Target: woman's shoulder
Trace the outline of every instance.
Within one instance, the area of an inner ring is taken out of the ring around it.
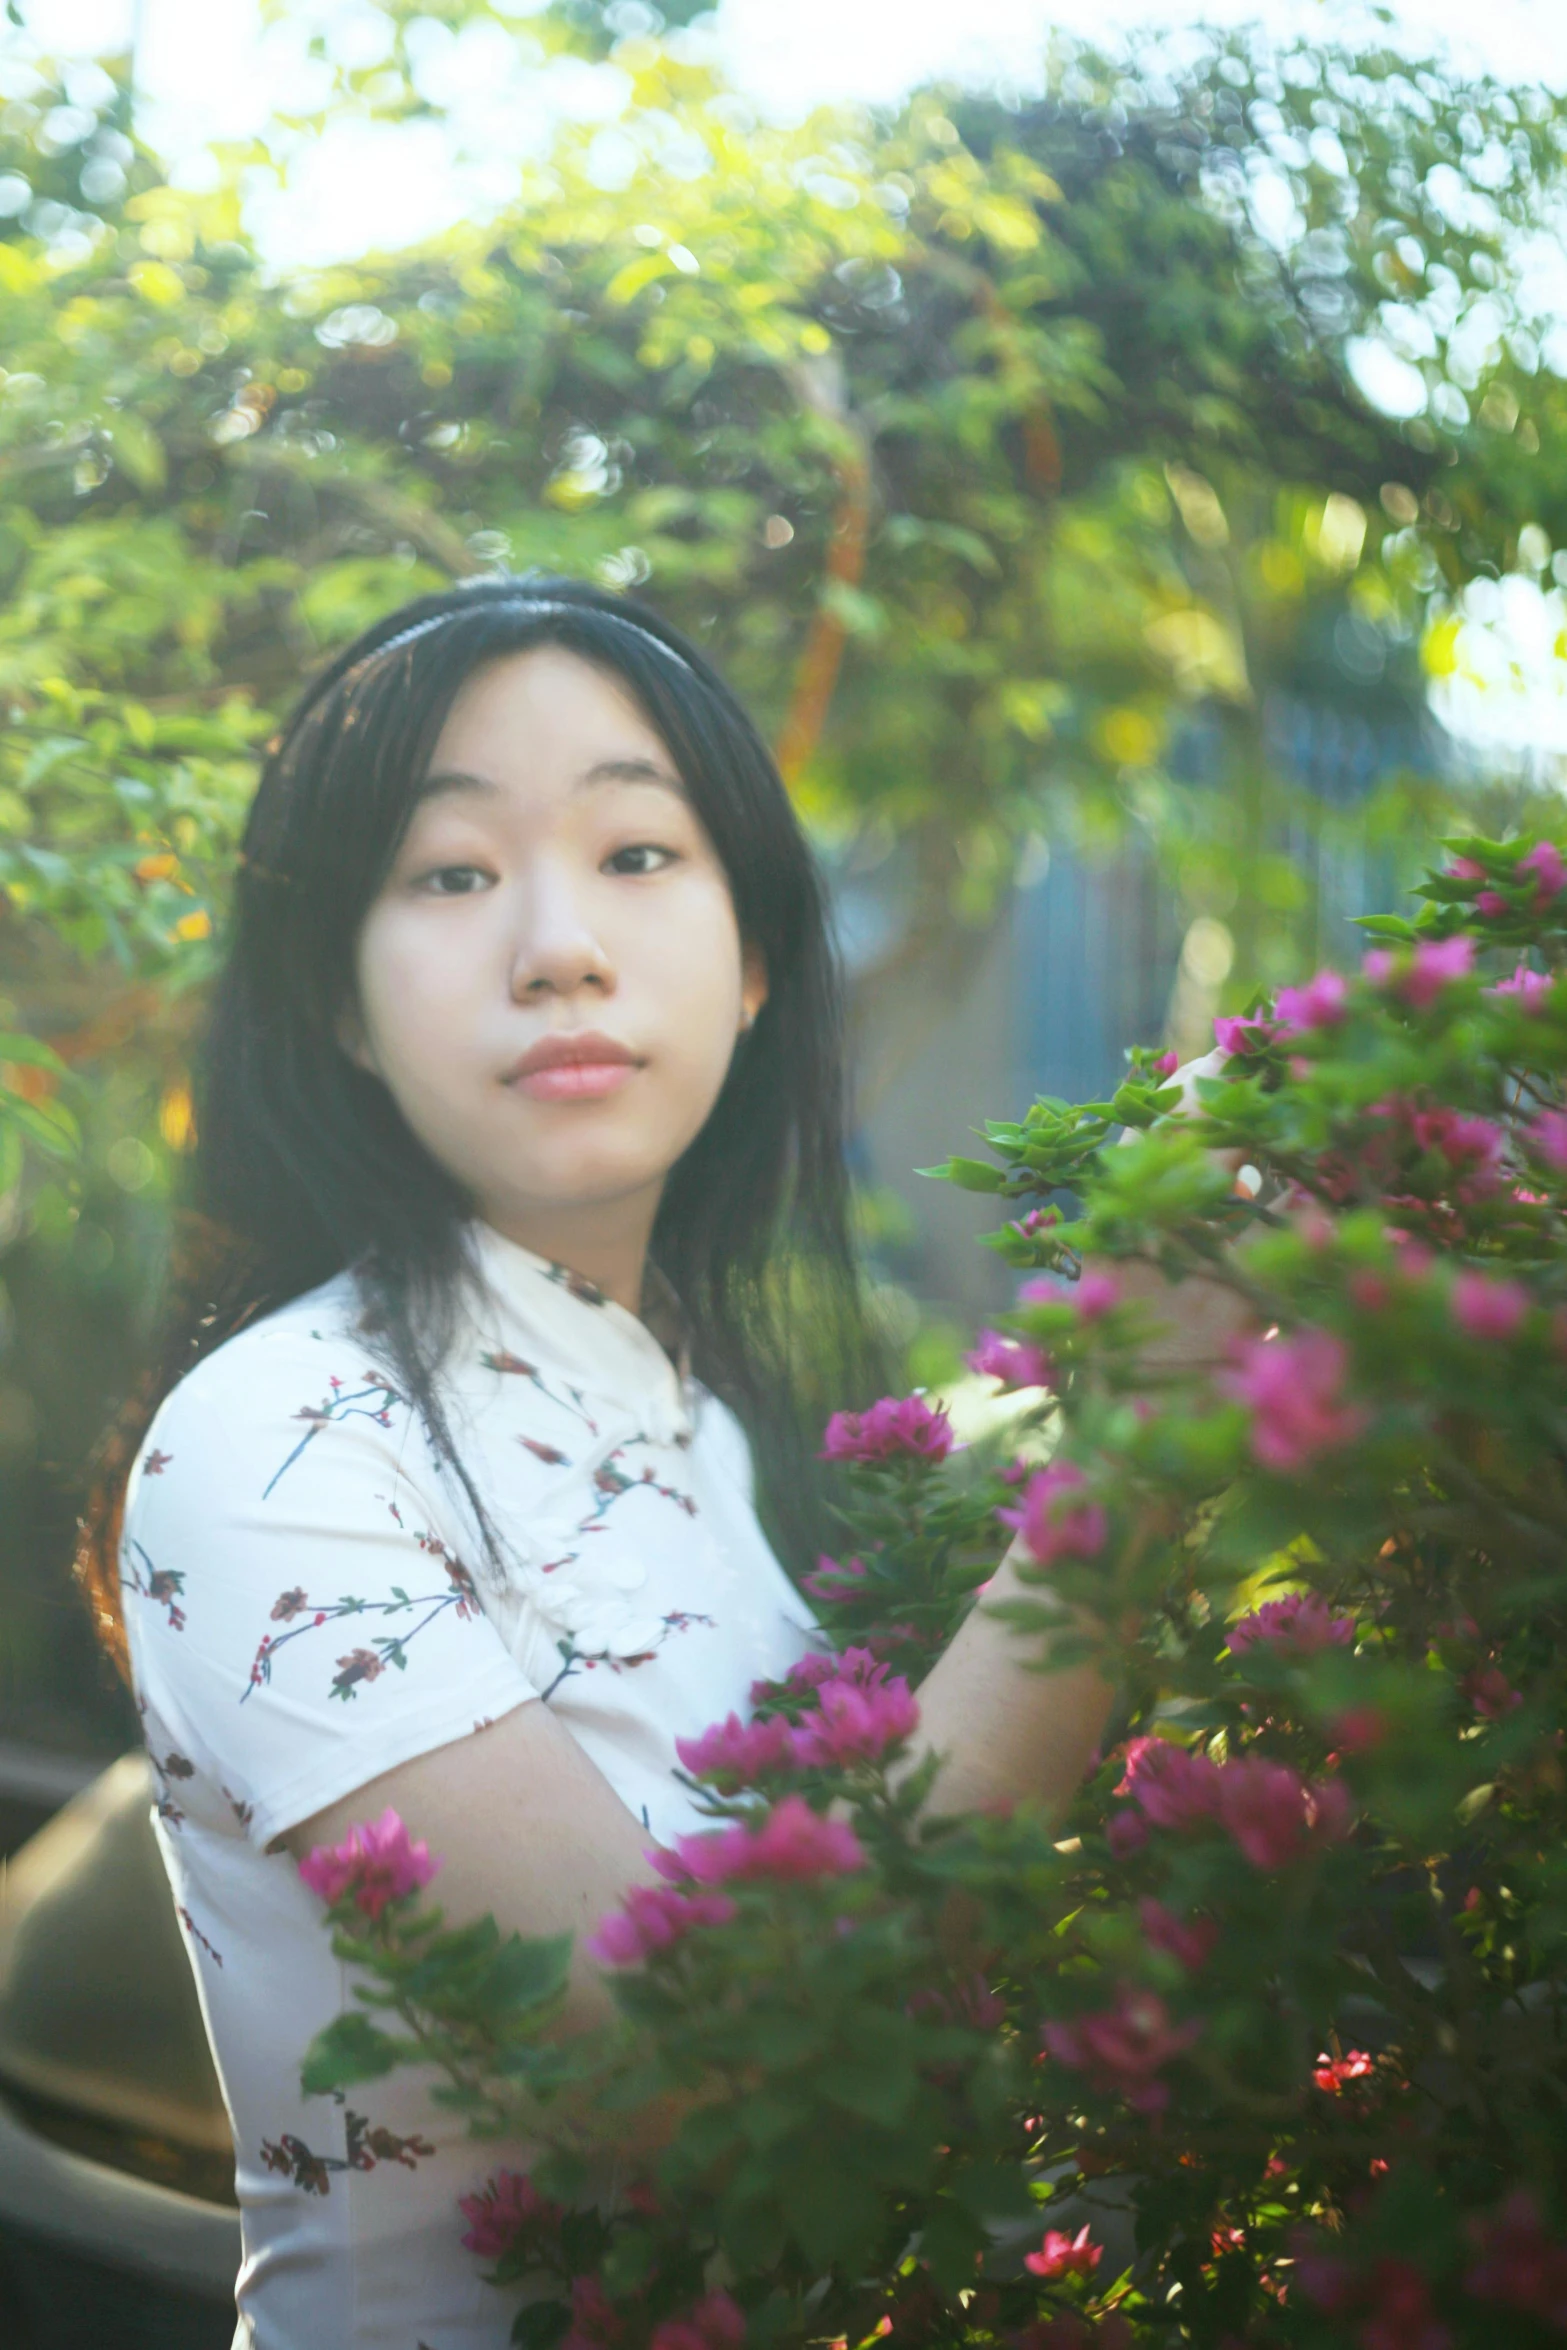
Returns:
[[[353,1276],[345,1272],[240,1329],[197,1363],[171,1388],[150,1425],[145,1454],[171,1453],[176,1438],[193,1438],[216,1424],[231,1434],[247,1425],[274,1425],[279,1417],[305,1419],[344,1411],[350,1396],[376,1392],[379,1410],[397,1397],[394,1383],[377,1359],[377,1351],[360,1327],[362,1304]]]

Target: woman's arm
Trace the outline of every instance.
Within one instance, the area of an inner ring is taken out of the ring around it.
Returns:
[[[615,2028],[620,2016],[603,1975],[582,1944],[632,1885],[660,1882],[644,1857],[652,1839],[570,1733],[542,1702],[529,1702],[487,1726],[389,1771],[287,1833],[285,1842],[297,1860],[317,1845],[338,1843],[355,1824],[374,1820],[389,1805],[442,1864],[432,1891],[454,1923],[492,1913],[501,1930],[531,1937],[573,1932],[574,1942],[565,2006],[546,2036],[557,2039]],[[603,2134],[635,2161],[668,2141],[693,2100],[673,2098],[603,2120]],[[568,2106],[574,2125],[591,2133],[595,2117],[574,2098]]]
[[[892,1776],[901,1782],[930,1749],[945,1759],[924,1808],[945,1815],[1003,1807],[1032,1796],[1053,1809],[1065,1804],[1084,1775],[1111,1710],[1113,1689],[1090,1664],[1048,1672],[1030,1669],[1042,1653],[1038,1634],[1025,1634],[985,1613],[988,1603],[1024,1597],[1049,1607],[1052,1597],[1046,1585],[1024,1582],[1016,1568],[1021,1546],[1015,1542],[992,1580],[918,1690],[920,1726],[908,1757]]]

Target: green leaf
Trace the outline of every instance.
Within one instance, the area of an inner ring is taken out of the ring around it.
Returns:
[[[890,2127],[896,2125],[907,2112],[918,2081],[907,2050],[900,2048],[879,2060],[839,2057],[825,2074],[820,2087],[826,2101],[862,2118]]]
[[[137,489],[155,492],[163,487],[167,478],[167,461],[162,442],[142,417],[132,410],[123,409],[116,413],[111,435],[114,458]]]
[[[568,1932],[551,1937],[510,1936],[497,1952],[484,1978],[483,1995],[487,2009],[492,2013],[529,2011],[547,2004],[563,1990],[568,1977],[574,1937]]]
[[[857,2167],[849,2167],[826,2138],[810,2160],[794,2166],[779,2180],[779,2200],[787,2222],[810,2261],[824,2267],[839,2261],[849,2263],[866,2256],[876,2239],[881,2221],[880,2199]]]
[[[913,1172],[934,1179],[945,1180],[966,1191],[990,1194],[999,1193],[1005,1188],[1006,1178],[1004,1171],[987,1163],[955,1155],[939,1167],[917,1168]]]
[[[27,1035],[9,1031],[0,1031],[0,1062],[40,1067],[59,1075],[67,1074],[67,1066],[53,1049],[41,1040]]]
[[[553,2299],[533,2301],[517,2312],[511,2327],[510,2340],[525,2350],[552,2350],[571,2327],[571,2310],[566,2303]]]
[[[1032,2218],[1036,2206],[1028,2181],[1020,2165],[1008,2164],[991,2167],[976,2166],[963,2170],[951,2179],[949,2191],[955,2201],[976,2220],[1007,2220]]]
[[[988,2244],[984,2229],[973,2215],[952,2201],[940,2203],[922,2232],[921,2251],[938,2283],[949,2293],[961,2292],[975,2283],[976,2263]]]
[[[1353,918],[1357,926],[1370,936],[1403,943],[1412,942],[1418,934],[1412,924],[1400,917],[1367,915]]]
[[[417,2052],[414,2041],[397,2039],[377,2028],[363,2012],[351,2011],[338,2017],[311,2041],[301,2068],[301,2085],[307,2095],[320,2095],[384,2076]]]

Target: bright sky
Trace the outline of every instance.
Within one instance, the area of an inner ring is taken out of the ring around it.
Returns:
[[[1138,47],[1187,41],[1195,18],[1217,26],[1259,22],[1278,35],[1366,35],[1514,80],[1536,78],[1567,89],[1567,0],[1390,0],[1379,10],[1364,0],[1035,0],[719,0],[710,38],[729,75],[764,111],[788,118],[822,101],[894,102],[919,83],[939,78],[1028,89],[1053,28]],[[527,58],[527,21],[546,0],[495,0],[521,39],[494,25],[471,25],[459,40],[432,24],[419,64],[418,83],[445,118],[394,127],[345,122],[299,153],[283,190],[261,178],[250,201],[251,228],[278,266],[311,265],[415,241],[508,197],[519,158],[544,147],[563,116],[600,124],[594,152],[607,184],[624,184],[632,163],[614,127],[629,86],[616,68],[560,59],[545,73]],[[22,0],[32,36],[53,54],[102,55],[124,46],[138,17],[142,128],[188,185],[202,184],[208,141],[251,136],[277,113],[310,112],[320,71],[304,54],[311,27],[321,26],[339,63],[370,66],[384,51],[385,20],[371,0],[297,0],[264,31],[259,0]],[[1487,604],[1483,582],[1467,602],[1458,673],[1436,695],[1448,724],[1489,748],[1567,753],[1567,665],[1558,652],[1567,618],[1562,586],[1519,578]],[[1534,239],[1543,308],[1567,320],[1567,264],[1555,234]],[[1392,373],[1405,363],[1380,346],[1373,355],[1387,382],[1362,387],[1391,413],[1403,413]]]
[[[434,233],[477,205],[504,199],[517,156],[545,143],[562,114],[603,122],[606,168],[613,168],[614,123],[626,86],[613,68],[565,67],[540,75],[501,27],[474,25],[456,42],[433,25],[420,82],[449,118],[392,129],[344,123],[299,163],[289,192],[257,200],[252,226],[279,263],[313,263]],[[711,38],[730,75],[771,113],[795,114],[824,99],[896,100],[918,83],[938,77],[1028,87],[1050,30],[1181,40],[1197,14],[1219,25],[1259,21],[1281,34],[1383,29],[1368,0],[1207,0],[1199,11],[1183,0],[856,0],[719,0]],[[310,26],[321,24],[340,62],[369,65],[383,51],[385,20],[370,0],[298,0],[264,33],[259,0],[24,0],[23,13],[36,39],[52,51],[101,54],[125,44],[137,16],[144,130],[193,177],[207,140],[251,135],[276,111],[308,111],[315,71],[303,53]],[[1418,52],[1441,48],[1507,79],[1536,75],[1567,87],[1567,5],[1550,0],[1390,0],[1396,38]],[[497,0],[522,33],[545,0]]]

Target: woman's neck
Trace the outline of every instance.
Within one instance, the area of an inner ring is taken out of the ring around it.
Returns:
[[[480,1210],[482,1220],[503,1237],[583,1276],[612,1300],[637,1317],[642,1314],[649,1242],[658,1200],[650,1201],[550,1205],[521,1210],[504,1203]]]

